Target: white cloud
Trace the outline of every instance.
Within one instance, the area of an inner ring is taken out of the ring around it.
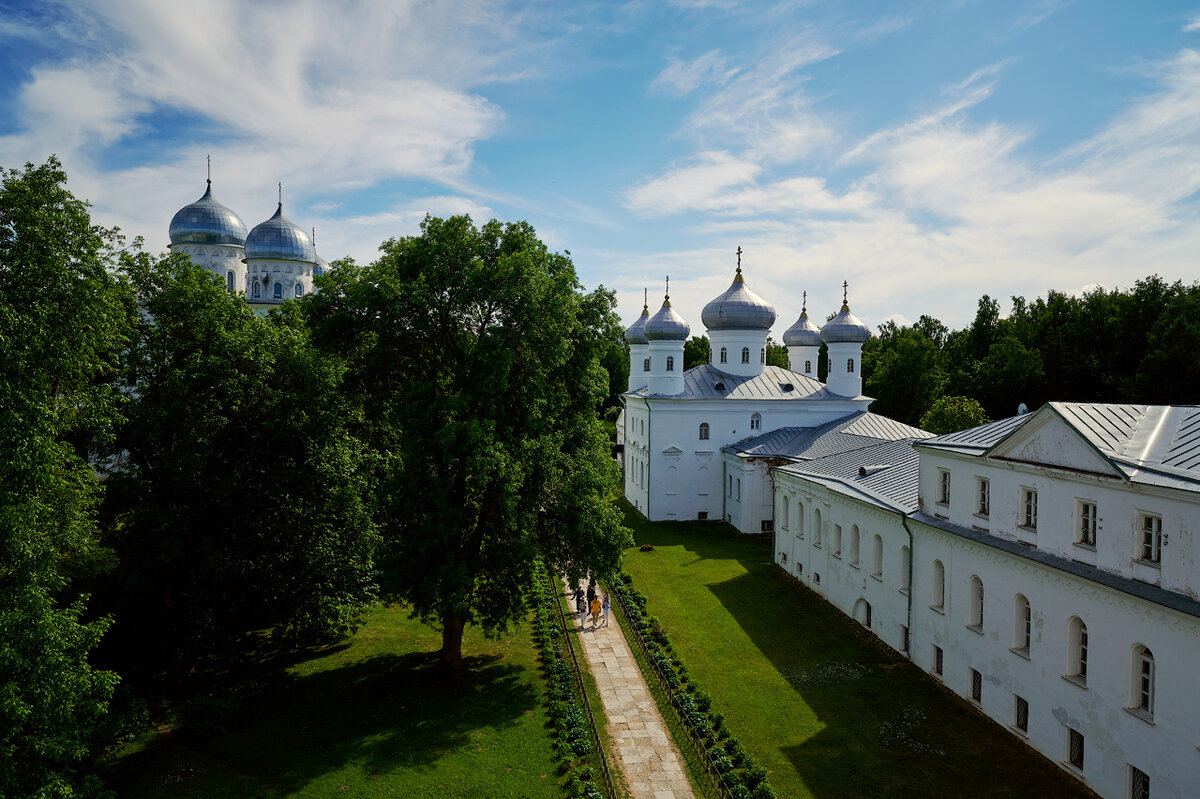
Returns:
[[[1196,32],[1200,31],[1200,15],[1198,15],[1185,24],[1183,28],[1183,32]]]
[[[719,50],[712,50],[687,63],[675,57],[668,57],[668,64],[651,83],[650,90],[660,90],[678,97],[690,94],[702,85],[708,83],[723,84],[737,71],[726,68],[726,59],[720,55]]]
[[[751,182],[762,169],[755,164],[735,157],[724,151],[713,151],[699,154],[687,164],[674,166],[661,176],[631,189],[627,194],[627,204],[630,209],[654,215],[666,215],[698,207],[714,199],[725,189]]]

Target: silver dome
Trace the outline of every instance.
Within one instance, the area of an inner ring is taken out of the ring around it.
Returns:
[[[645,335],[644,330],[649,318],[648,306],[644,305],[643,310],[638,318],[626,331],[624,335],[625,340],[629,345],[638,344],[647,344],[648,340]]]
[[[850,311],[848,304],[844,303],[839,313],[820,330],[821,339],[826,343],[865,343],[871,335],[869,328],[854,316]]]
[[[769,330],[776,320],[776,311],[772,305],[748,289],[745,283],[739,266],[732,285],[726,291],[706,305],[702,312],[702,322],[708,330],[729,330],[736,329]]]
[[[324,260],[321,256],[317,255],[316,258],[313,270],[313,275],[316,276],[324,275],[330,268],[328,262]]]
[[[283,216],[281,202],[274,215],[270,219],[254,227],[245,239],[245,254],[247,259],[260,258],[301,261],[315,264],[317,259],[315,250],[307,233]]]
[[[809,318],[805,307],[796,322],[782,334],[783,345],[790,346],[820,346],[822,342],[822,333]]]
[[[169,228],[170,244],[198,243],[243,246],[247,237],[247,227],[241,218],[234,212],[213,198],[210,179],[205,193],[199,200],[184,207],[177,212],[172,219]]]
[[[660,310],[647,320],[643,329],[643,334],[647,341],[685,341],[690,333],[690,326],[671,306],[667,295]]]

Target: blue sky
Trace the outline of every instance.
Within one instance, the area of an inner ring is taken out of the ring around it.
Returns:
[[[529,220],[554,249],[570,249],[583,283],[616,288],[626,323],[640,310],[643,286],[657,308],[669,273],[673,303],[699,334],[701,306],[729,285],[740,245],[747,280],[779,310],[775,338],[795,320],[805,290],[813,317],[836,311],[846,279],[854,312],[870,325],[932,314],[955,328],[969,323],[981,293],[1000,298],[1121,286],[1152,273],[1189,282],[1200,276],[1200,4],[1036,0],[879,3],[664,0],[660,2],[446,2],[394,0],[164,3],[153,0],[20,4],[0,2],[0,166],[60,156],[76,193],[92,201],[96,218],[163,250],[170,216],[204,190],[205,154],[213,155],[214,194],[252,226],[270,216],[282,180],[286,214],[303,227],[315,227],[321,255],[370,261],[382,239],[415,232],[425,212]]]

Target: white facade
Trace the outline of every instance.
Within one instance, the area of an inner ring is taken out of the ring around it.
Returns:
[[[314,291],[313,276],[313,262],[254,258],[246,260],[249,299],[255,304],[278,304],[287,299],[299,298]]]
[[[776,562],[988,716],[1107,799],[1196,796],[1200,782],[1200,696],[1193,688],[1194,664],[1200,663],[1200,574],[1194,556],[1193,528],[1200,518],[1200,472],[1193,472],[1194,424],[1200,409],[1052,404],[1034,414],[915,444],[919,455],[918,497],[897,501],[905,486],[892,485],[889,497],[856,485],[858,479],[823,474],[821,462],[775,470]],[[877,456],[865,450],[860,456],[864,467]]]
[[[170,251],[186,254],[193,263],[217,275],[230,292],[245,293],[247,286],[247,271],[244,261],[244,248],[230,244],[181,243],[167,245]]]

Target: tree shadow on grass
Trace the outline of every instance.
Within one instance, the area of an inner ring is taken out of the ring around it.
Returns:
[[[380,655],[342,667],[303,676],[280,674],[263,686],[260,693],[244,701],[226,733],[196,740],[185,735],[123,758],[116,776],[142,774],[162,759],[161,746],[178,746],[181,753],[198,752],[200,761],[220,764],[221,769],[249,779],[270,794],[294,792],[325,774],[358,762],[365,774],[431,767],[447,754],[473,745],[480,729],[501,733],[535,708],[540,697],[532,682],[537,678],[521,666],[509,665],[490,655],[463,658],[469,671],[459,679],[448,679],[437,667],[437,652],[398,655]]]

